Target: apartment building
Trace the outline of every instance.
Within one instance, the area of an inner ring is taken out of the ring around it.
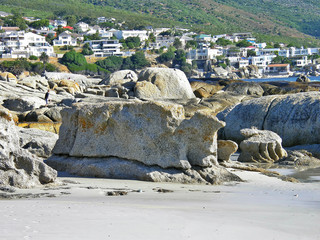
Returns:
[[[84,43],[89,43],[90,46],[93,52],[95,57],[106,57],[115,55],[116,56],[123,56],[124,54],[121,50],[121,43],[119,43],[119,40],[115,40],[109,39],[110,40],[104,39],[102,40],[97,40],[87,41]]]

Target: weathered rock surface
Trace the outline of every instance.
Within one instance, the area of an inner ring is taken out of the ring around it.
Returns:
[[[194,81],[190,83],[192,89],[196,97],[203,98],[208,98],[212,96],[212,95],[216,93],[223,88],[223,86],[216,84],[217,85],[209,84],[204,82],[198,81]]]
[[[100,84],[111,85],[121,85],[127,82],[135,82],[138,80],[138,76],[137,75],[134,71],[130,70],[120,70],[122,71],[117,71],[111,74],[104,80],[99,83]]]
[[[240,132],[246,139],[241,142],[240,145],[241,152],[238,161],[243,162],[273,162],[277,161],[282,158],[287,156],[286,151],[282,148],[281,143],[281,138],[277,134],[270,131],[265,130],[249,129],[242,129]]]
[[[252,99],[252,96],[248,95],[241,95],[230,92],[220,92],[215,94],[211,97],[209,98],[197,99],[199,98],[194,99],[190,99],[183,101],[179,100],[175,100],[175,102],[182,104],[184,107],[186,116],[190,117],[191,116],[196,112],[198,111],[213,115],[215,116],[220,112],[234,105],[238,104],[243,101],[246,101]]]
[[[173,167],[188,169],[191,165],[204,166],[209,167],[217,161],[216,157],[215,132],[224,125],[214,117],[201,114],[196,114],[189,120],[184,119],[184,110],[182,106],[174,104],[162,102],[155,103],[151,102],[132,102],[110,102],[99,104],[75,104],[72,109],[64,109],[62,112],[63,122],[60,132],[60,137],[54,149],[54,154],[66,154],[77,157],[85,156],[90,157],[108,157],[112,156],[139,161],[147,165],[157,165],[164,168]]]
[[[47,131],[43,131],[38,129],[26,128],[18,128],[19,142],[21,147],[28,150],[28,151],[37,156],[42,158],[46,158],[50,156],[52,154],[52,150],[55,145],[58,138],[58,135]]]
[[[239,68],[239,74],[240,78],[260,78],[262,77],[260,73],[259,72],[258,66],[254,65],[250,65],[248,66]]]
[[[262,87],[257,83],[251,82],[234,82],[227,86],[224,90],[227,91],[232,92],[243,95],[251,95],[255,96],[260,97],[263,95],[264,91]]]
[[[20,147],[19,140],[19,134],[17,128],[12,121],[10,113],[1,107],[0,112],[0,185],[5,186],[10,186],[22,188],[27,188],[36,186],[42,184],[46,184],[55,181],[57,174],[57,172],[42,162],[41,159],[32,154],[28,151]]]
[[[299,145],[288,148],[286,149],[292,151],[298,150],[297,151],[303,150],[301,151],[306,151],[312,154],[312,156],[316,157],[316,158],[320,159],[320,144],[312,144],[310,145]]]
[[[299,167],[309,167],[307,168],[316,167],[320,167],[320,159],[313,157],[312,154],[305,150],[293,150],[295,151],[288,150],[288,156],[282,159],[277,162],[280,165],[290,166]]]
[[[138,162],[113,157],[107,158],[79,158],[53,155],[45,162],[59,171],[66,171],[72,174],[87,177],[94,177],[120,179],[132,179],[144,181],[159,182],[168,182],[190,184],[219,184],[224,182],[237,181],[242,181],[239,177],[229,172],[225,168],[218,166],[213,166],[209,168],[196,169],[189,169],[185,170],[173,168],[169,168],[165,169],[157,166],[148,166]]]
[[[65,162],[54,155],[47,161],[52,167],[65,167],[69,169],[74,169],[73,173],[85,175],[121,178],[132,178],[142,180],[182,182],[204,182],[217,183],[222,179],[240,179],[225,170],[217,163],[217,152],[216,131],[224,125],[214,117],[206,114],[197,113],[190,119],[185,119],[183,106],[177,104],[162,102],[145,102],[137,100],[133,101],[116,101],[97,104],[74,104],[72,109],[66,109],[62,111],[63,123],[60,130],[60,136],[52,153],[59,155],[66,155],[74,158]],[[190,180],[190,176],[195,179]]]
[[[135,93],[136,97],[144,99],[159,99],[163,98],[170,99],[186,99],[195,97],[189,82],[186,76],[182,71],[177,69],[161,68],[148,68],[141,71],[139,75],[138,80],[135,87]]]
[[[0,80],[3,80],[4,81],[16,83],[17,81],[17,80],[16,76],[9,72],[0,72]]]
[[[296,82],[303,82],[303,83],[307,82],[311,82],[311,80],[305,75],[300,75],[296,80]]]
[[[242,102],[231,109],[227,109],[217,115],[219,119],[226,122],[226,126],[221,133],[221,139],[229,139],[240,143],[244,138],[240,133],[240,129],[255,127],[261,130],[269,130],[278,134],[281,138],[285,147],[307,144],[315,144],[320,142],[320,92],[307,92],[294,94],[265,96],[260,98]]]
[[[38,108],[46,103],[45,102],[44,100],[37,97],[27,96],[19,98],[9,98],[4,100],[3,102],[3,106],[8,109],[14,111],[20,111],[22,112],[27,111]]]
[[[234,154],[238,149],[238,144],[233,141],[229,140],[218,140],[218,160],[221,161],[229,161],[232,154]]]

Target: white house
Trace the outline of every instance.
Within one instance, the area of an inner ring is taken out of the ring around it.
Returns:
[[[252,56],[248,58],[250,63],[250,64],[258,66],[259,72],[260,73],[264,73],[268,65],[271,64],[272,60],[277,56],[275,55],[265,55],[261,56]]]
[[[260,49],[256,52],[257,56],[272,55],[276,55],[277,52],[280,56],[280,53],[281,49],[279,48],[269,48],[267,49],[263,48],[265,49]]]
[[[221,49],[202,48],[201,48],[197,49],[193,49],[191,50],[187,53],[187,59],[194,60],[210,60],[215,59],[216,56],[221,56],[223,52],[222,53]]]
[[[286,75],[290,74],[290,64],[269,64],[266,68],[265,73],[273,75]]]
[[[156,40],[155,42],[151,42],[149,43],[149,47],[153,49],[159,49],[163,47],[168,48],[173,45],[174,41],[176,37],[172,36],[166,36],[158,35],[157,37],[156,35]]]
[[[58,39],[54,39],[53,41],[53,45],[56,46],[66,46],[64,45],[71,46],[76,46],[77,44],[77,40],[73,38],[70,32],[69,31],[65,31],[61,33],[58,37]]]
[[[125,39],[129,37],[139,37],[141,41],[143,41],[147,40],[149,36],[148,35],[148,31],[144,30],[120,30],[116,32],[114,32],[114,36],[118,39]]]
[[[60,20],[54,20],[53,25],[53,26],[58,27],[59,26],[66,27],[67,25],[67,21],[66,20],[62,20],[58,19]]]
[[[121,50],[121,43],[119,43],[119,40],[108,40],[105,39],[101,40],[97,40],[87,41],[84,43],[89,43],[90,46],[93,52],[95,57],[106,57],[115,55],[116,56],[123,56],[124,54]]]
[[[312,63],[312,60],[309,60],[307,56],[303,56],[302,58],[293,60],[293,61],[297,67],[303,67],[307,65]]]
[[[87,32],[90,28],[88,24],[83,22],[78,22],[75,26],[75,27],[83,32]]]
[[[8,32],[0,34],[1,42],[3,43],[2,48],[5,52],[2,52],[2,58],[27,58],[33,55],[38,57],[44,52],[49,56],[55,56],[54,51],[52,46],[47,42],[46,43],[45,37],[31,32],[25,33],[23,30],[18,32]]]
[[[300,48],[291,47],[288,49],[280,50],[278,54],[280,55],[278,56],[288,57],[305,56],[311,55],[314,54],[319,54],[319,48],[306,48],[306,49],[302,47]]]

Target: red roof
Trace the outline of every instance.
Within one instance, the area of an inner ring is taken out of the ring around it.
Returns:
[[[271,64],[269,65],[267,66],[269,67],[286,67],[290,64]]]
[[[73,27],[69,26],[66,26],[62,28],[67,29],[73,30]]]

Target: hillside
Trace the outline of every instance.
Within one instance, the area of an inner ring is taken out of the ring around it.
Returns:
[[[0,10],[6,10],[12,8],[20,8],[25,12],[31,13],[35,10],[34,15],[45,15],[49,16],[58,15],[62,16],[75,15],[79,17],[90,17],[92,18],[100,16],[113,17],[120,21],[126,21],[127,27],[131,27],[151,25],[155,27],[164,26],[171,26],[189,27],[196,31],[202,31],[215,34],[245,31],[251,31],[263,36],[269,36],[270,40],[277,41],[303,43],[307,45],[319,45],[319,41],[314,38],[320,36],[320,2],[316,0],[279,0],[275,1],[269,0],[163,0],[161,1],[155,0],[57,0],[48,2],[44,0],[0,0]]]

